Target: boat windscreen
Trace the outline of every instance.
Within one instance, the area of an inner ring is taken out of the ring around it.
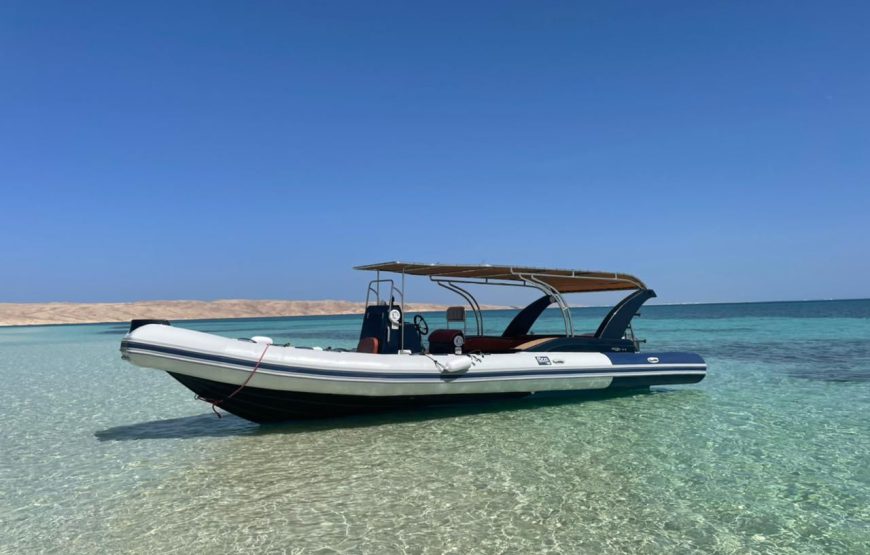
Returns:
[[[528,335],[534,323],[547,307],[548,307],[556,301],[549,295],[544,295],[521,310],[511,321],[503,333],[501,337],[520,337]]]

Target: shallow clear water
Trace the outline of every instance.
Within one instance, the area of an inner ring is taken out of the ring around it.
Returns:
[[[568,402],[553,400],[514,402],[477,407],[260,427],[229,415],[220,419],[169,376],[122,363],[117,349],[126,325],[0,328],[0,412],[5,430],[0,437],[0,552],[96,552],[284,551],[292,553],[626,553],[867,553],[870,549],[870,301],[646,307],[635,327],[648,342],[646,350],[691,350],[707,357],[710,375],[697,386],[654,388],[651,393]],[[360,317],[301,318],[191,322],[185,326],[233,337],[263,334],[298,345],[353,346]],[[577,328],[595,330],[602,309],[577,309]],[[509,314],[487,313],[487,330],[505,326]],[[561,320],[551,311],[537,331],[558,330]],[[431,315],[430,323],[440,328],[439,315]]]

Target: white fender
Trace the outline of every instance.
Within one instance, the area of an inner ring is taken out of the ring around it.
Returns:
[[[464,357],[460,358],[456,358],[440,364],[443,368],[442,372],[447,373],[457,373],[466,372],[472,367],[472,359],[469,357]]]

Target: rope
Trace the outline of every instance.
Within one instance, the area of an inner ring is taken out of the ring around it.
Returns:
[[[445,373],[451,373],[447,367],[441,363],[427,352],[421,352],[422,355],[430,359],[436,366],[440,372]],[[469,357],[472,361],[472,365],[483,362],[484,353],[480,352],[474,352],[472,353],[465,353],[465,356]]]
[[[428,353],[424,352],[422,352],[423,355],[433,361],[433,362],[439,370],[441,372],[447,372],[447,368],[437,360]]]
[[[271,344],[267,344],[260,356],[252,371],[241,385],[224,399],[220,400],[215,400],[196,395],[196,399],[211,403],[211,408],[218,418],[222,418],[222,416],[216,409],[216,407],[229,400],[245,388],[259,368],[266,353]]]

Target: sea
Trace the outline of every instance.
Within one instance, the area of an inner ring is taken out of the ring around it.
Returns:
[[[258,426],[228,414],[218,419],[209,406],[162,372],[135,367],[121,360],[119,346],[126,324],[0,327],[0,553],[407,553],[411,554],[666,553],[870,553],[870,300],[645,306],[634,327],[646,351],[692,351],[707,359],[709,375],[698,385],[660,387],[620,396],[537,399],[359,417]],[[355,347],[361,319],[358,315],[176,322],[187,327],[231,337],[269,336],[299,346]],[[578,308],[573,313],[578,331],[593,331],[606,309]],[[486,331],[499,332],[513,315],[509,310],[484,313]],[[558,331],[563,322],[558,311],[547,311],[535,329],[539,332]],[[432,328],[443,327],[443,313],[425,314]]]

